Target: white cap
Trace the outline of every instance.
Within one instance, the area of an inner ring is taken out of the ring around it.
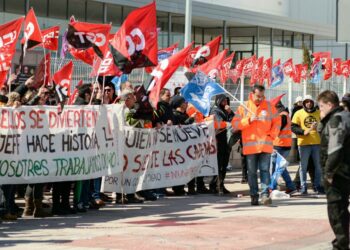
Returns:
[[[303,101],[308,100],[314,101],[313,97],[310,95],[306,95],[303,100]]]
[[[295,100],[295,103],[302,102],[303,100],[302,96],[297,96]]]

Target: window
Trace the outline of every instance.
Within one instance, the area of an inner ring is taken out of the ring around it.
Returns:
[[[78,21],[85,21],[86,19],[85,13],[86,9],[86,1],[84,0],[69,0],[68,5],[68,17],[74,15],[75,19]]]
[[[5,0],[5,12],[7,12],[19,14],[25,14],[25,1],[23,0],[13,1],[15,0]]]
[[[29,5],[30,9],[32,6],[35,12],[36,16],[46,17],[48,13],[47,12],[48,4],[48,0],[29,0]]]
[[[112,22],[112,25],[115,26],[120,26],[121,24],[122,9],[121,6],[111,4],[107,4],[107,21],[108,23]]]
[[[63,0],[59,1],[55,0],[49,0],[49,17],[63,19],[69,18],[67,16],[67,0]]]
[[[103,18],[103,3],[87,1],[87,21],[90,22],[97,23],[101,23],[104,21]]]

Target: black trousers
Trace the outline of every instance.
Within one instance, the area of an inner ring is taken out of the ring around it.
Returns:
[[[217,156],[218,166],[218,176],[214,176],[210,184],[210,188],[212,189],[216,189],[218,191],[224,187],[224,182],[226,175],[226,171],[229,161],[230,154],[231,152],[231,148],[227,145],[222,144],[218,144]]]
[[[66,207],[64,208],[70,207],[69,199],[71,187],[71,183],[73,183],[69,181],[67,182],[59,182],[53,183],[52,195],[53,207]]]
[[[350,181],[341,176],[335,175],[332,184],[325,183],[326,192],[327,200],[327,205],[328,215],[329,221],[336,238],[332,243],[333,245],[333,249],[349,249],[349,213],[348,209],[349,205],[350,187]]]

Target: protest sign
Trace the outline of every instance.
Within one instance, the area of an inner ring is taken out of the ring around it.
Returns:
[[[125,127],[124,132],[124,141],[123,146],[124,150],[123,161],[123,172],[116,175],[108,176],[103,178],[101,191],[124,193],[133,193],[137,191],[157,188],[168,187],[186,184],[192,179],[197,176],[208,176],[217,175],[217,152],[215,134],[213,123],[212,121],[193,125],[181,126],[165,126],[160,129],[141,129],[130,127]]]
[[[118,116],[121,110],[121,105],[106,105],[104,106],[65,106],[64,110],[60,112],[58,107],[44,106],[36,106],[16,108],[3,108],[0,112],[0,184],[11,184],[36,183],[91,179],[120,172],[122,168],[120,164],[121,140],[117,137],[121,135]]]

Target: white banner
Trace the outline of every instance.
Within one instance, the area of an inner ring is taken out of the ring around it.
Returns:
[[[57,107],[45,106],[30,106],[18,108],[1,108],[0,115],[0,184],[17,184],[51,182],[75,180],[91,179],[107,175],[116,174],[122,170],[121,160],[122,139],[117,136],[122,134],[119,130],[118,115],[121,111],[121,105],[104,105],[102,106],[66,106],[59,115]]]
[[[207,122],[198,124],[185,126],[165,126],[160,129],[139,129],[131,127],[125,127],[124,134],[125,139],[124,144],[123,169],[123,173],[104,177],[101,190],[109,192],[128,193],[133,193],[137,191],[181,185],[187,183],[196,176],[208,176],[217,175],[217,153],[215,133],[213,122]]]

